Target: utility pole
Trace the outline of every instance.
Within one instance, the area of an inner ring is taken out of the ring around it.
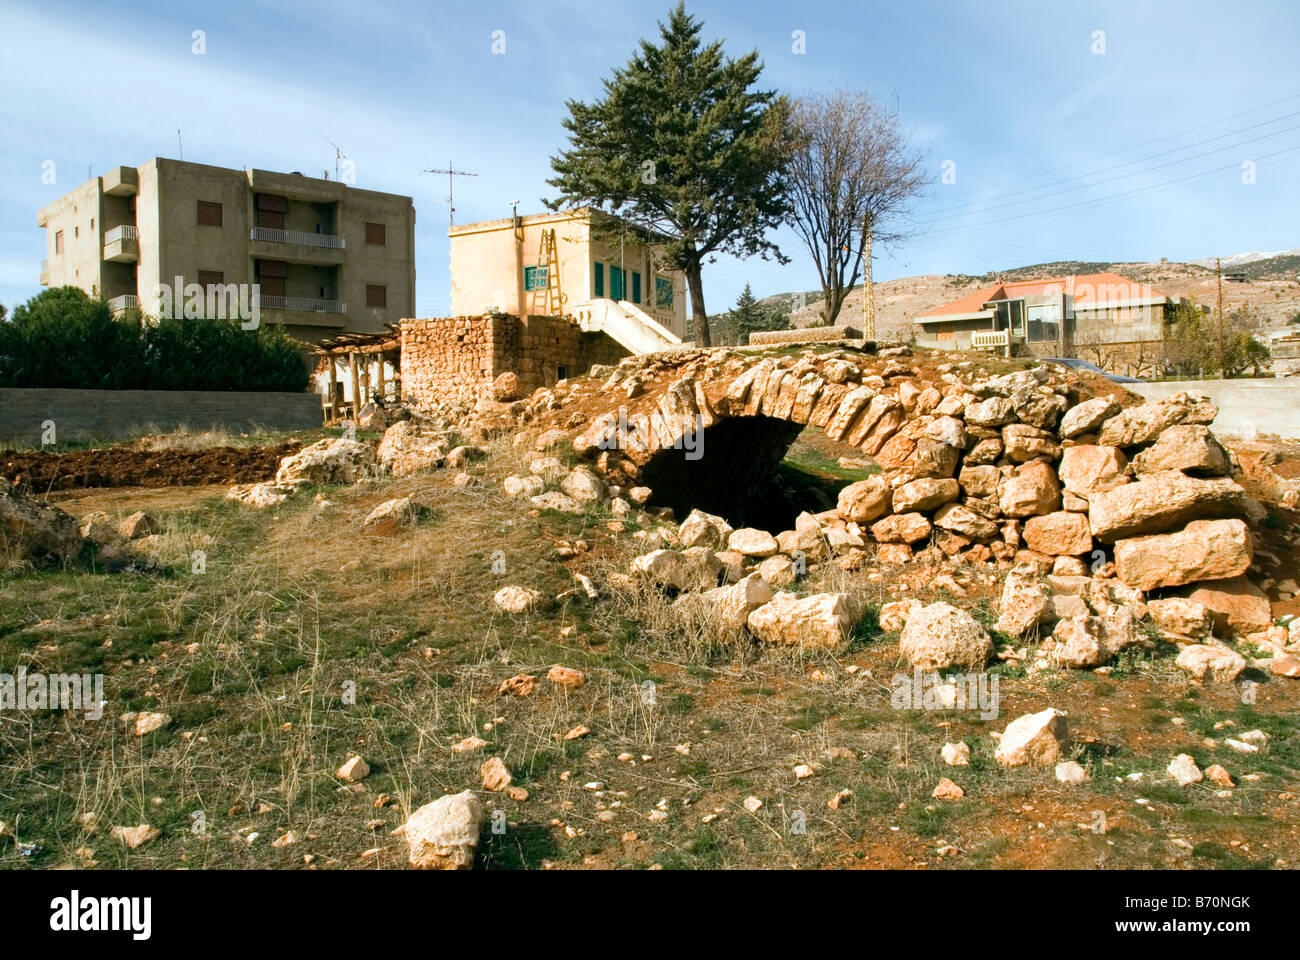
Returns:
[[[872,230],[869,221],[863,224],[863,272],[864,294],[863,317],[863,335],[866,340],[875,340],[876,336],[873,277],[872,270]]]
[[[1218,292],[1218,354],[1220,379],[1226,379],[1226,374],[1224,366],[1223,299],[1221,264],[1220,258],[1216,257],[1216,268]]]
[[[427,169],[421,172],[436,174],[445,174],[448,176],[449,188],[449,194],[447,200],[449,207],[449,225],[454,226],[454,202],[453,179],[456,176],[478,176],[478,174],[464,171],[455,171],[453,163],[449,161],[449,166],[445,169]]]

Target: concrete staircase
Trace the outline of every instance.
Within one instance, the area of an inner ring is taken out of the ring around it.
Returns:
[[[572,312],[584,332],[602,332],[635,355],[682,348],[683,340],[636,305],[625,300],[593,299],[573,306]]]

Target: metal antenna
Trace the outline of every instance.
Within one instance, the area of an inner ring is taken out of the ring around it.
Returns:
[[[449,161],[449,166],[445,169],[426,169],[422,171],[423,173],[444,174],[448,175],[449,189],[449,194],[447,200],[449,207],[449,225],[454,225],[454,209],[453,178],[456,176],[478,176],[478,174],[464,171],[455,171],[453,162]]]
[[[339,159],[350,159],[346,153],[340,147],[327,137],[322,137],[335,149],[336,155],[336,161],[335,180],[338,181],[339,177]]]

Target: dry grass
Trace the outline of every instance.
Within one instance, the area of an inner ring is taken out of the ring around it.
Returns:
[[[533,453],[501,437],[471,487],[455,487],[448,472],[302,492],[282,508],[258,513],[220,499],[162,512],[162,531],[148,548],[160,570],[110,574],[91,568],[0,573],[0,670],[103,671],[109,705],[98,723],[58,713],[0,713],[0,817],[33,853],[0,839],[0,865],[16,869],[80,863],[75,850],[90,846],[100,867],[303,867],[395,867],[404,864],[404,844],[390,833],[410,811],[442,794],[480,786],[478,767],[489,755],[501,757],[530,798],[487,797],[512,825],[501,835],[484,832],[479,863],[488,868],[563,866],[700,868],[868,865],[1171,865],[1170,835],[1215,845],[1206,865],[1246,865],[1290,855],[1297,823],[1275,796],[1295,784],[1300,758],[1281,744],[1300,729],[1276,682],[1264,683],[1248,717],[1229,691],[1196,688],[1160,661],[1138,662],[1110,677],[1079,673],[1033,680],[1001,668],[1003,716],[987,723],[972,713],[901,711],[891,707],[889,679],[899,668],[896,644],[868,628],[845,653],[770,649],[720,630],[714,616],[643,585],[616,586],[637,551],[634,522],[615,535],[608,514],[539,514],[500,492],[504,475],[526,470]],[[1243,781],[1230,801],[1203,790],[1157,794],[1154,808],[1134,807],[1138,787],[1113,782],[1134,769],[1156,779],[1171,754],[1186,748],[1241,773],[1241,759],[1194,745],[1223,719],[1266,726],[1278,742],[1261,782]],[[1073,712],[1078,756],[1095,774],[1087,788],[1064,789],[1047,770],[1003,770],[992,762],[992,730],[1049,701]],[[544,615],[506,616],[492,607],[492,593],[508,582],[558,595],[576,586],[573,571],[590,575],[604,597],[570,596]],[[798,584],[801,591],[847,590],[874,604],[898,596],[898,577],[869,567],[852,573],[827,564]],[[409,494],[432,508],[430,518],[411,528],[363,531],[360,520],[385,499]],[[160,839],[132,853],[106,835],[111,824],[158,826]],[[140,739],[117,716],[140,710],[170,713],[170,726]],[[937,757],[942,742],[964,738],[973,748],[970,768],[947,768]],[[373,771],[359,786],[340,783],[333,773],[351,753],[365,756]],[[523,698],[497,694],[501,681],[522,672],[540,678],[535,692]],[[585,671],[587,683],[573,691],[544,679],[554,663]],[[941,775],[961,783],[968,799],[943,804],[928,795]],[[1078,829],[1102,808],[1118,827],[1104,837]],[[450,746],[473,733],[489,742],[481,752],[457,753]],[[269,842],[292,829],[300,843],[277,850]],[[796,779],[796,764],[815,765],[815,776]],[[852,793],[837,811],[826,806],[843,789]],[[752,794],[765,804],[754,814],[741,805]],[[207,553],[202,573],[192,563],[196,548]],[[556,545],[586,544],[571,557]]]

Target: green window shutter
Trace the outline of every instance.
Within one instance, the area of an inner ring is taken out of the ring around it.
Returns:
[[[593,289],[595,298],[604,298],[604,268],[603,264],[599,262],[594,262],[594,278]]]
[[[641,274],[637,271],[632,271],[632,292],[631,301],[637,304],[641,304]]]
[[[661,277],[655,277],[656,306],[661,307],[671,307],[673,304],[673,280]]]
[[[618,267],[610,266],[610,277],[611,299],[617,301],[625,299],[625,271]]]
[[[524,286],[526,291],[531,291],[537,288],[537,267],[533,266],[524,266]]]

